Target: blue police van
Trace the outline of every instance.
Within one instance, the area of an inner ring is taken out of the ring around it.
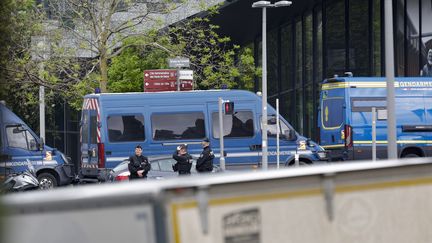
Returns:
[[[238,90],[213,90],[209,91],[189,91],[177,92],[90,94],[84,97],[81,121],[81,172],[84,177],[96,177],[100,174],[102,179],[107,168],[112,168],[133,154],[135,146],[139,143],[143,148],[143,152],[146,156],[171,155],[179,144],[188,144],[188,150],[190,154],[199,155],[202,150],[200,143],[203,138],[209,137],[212,148],[216,155],[215,163],[219,163],[219,136],[218,97],[234,102],[234,115],[223,115],[224,125],[224,147],[227,154],[226,163],[228,167],[237,165],[241,166],[256,165],[261,162],[261,111],[262,101],[261,97],[251,92]],[[310,164],[325,160],[325,152],[320,146],[297,133],[285,119],[280,118],[281,139],[280,144],[280,154],[282,163],[293,163],[296,150],[300,156],[300,162]],[[269,163],[276,163],[276,112],[274,108],[268,105],[269,122],[268,141]]]
[[[386,82],[385,78],[338,77],[324,80],[320,97],[320,101],[318,125],[320,132],[320,145],[328,150],[330,158],[336,160],[359,160],[372,158],[372,107],[376,107],[376,127],[377,159],[387,159],[387,121],[386,98]],[[416,77],[410,78],[395,78],[395,97],[398,157],[421,157],[432,156],[432,78]]]
[[[73,167],[68,158],[62,153],[54,148],[49,147],[45,145],[43,140],[38,137],[19,117],[6,107],[4,103],[0,102],[0,181],[11,174],[22,172],[28,168],[28,163],[32,164],[36,171],[36,175],[40,184],[41,189],[47,189],[63,185],[70,184],[75,178]]]

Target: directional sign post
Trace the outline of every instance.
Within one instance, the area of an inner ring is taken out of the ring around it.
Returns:
[[[174,69],[160,69],[156,70],[144,70],[144,91],[147,92],[172,91],[176,91],[177,73],[178,70]],[[180,75],[181,90],[185,91],[186,90],[193,90],[193,79],[190,73],[183,74],[181,72],[185,71],[190,71],[188,70],[181,70]]]
[[[173,68],[190,67],[190,62],[189,58],[177,57],[178,58],[174,58],[168,59],[168,63],[169,67]]]
[[[179,57],[174,58],[168,59],[168,63],[169,67],[176,68],[177,70],[177,91],[180,91],[180,76],[179,69],[183,67],[190,67],[190,62],[189,58]]]

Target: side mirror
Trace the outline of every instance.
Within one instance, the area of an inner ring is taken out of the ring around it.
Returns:
[[[39,146],[39,150],[42,151],[43,151],[45,146],[44,139],[42,138],[40,138]]]
[[[284,134],[285,138],[286,139],[292,141],[292,140],[296,140],[297,138],[295,130],[294,130],[291,129],[287,131],[286,130]]]
[[[273,125],[277,124],[277,121],[275,117],[272,117],[268,119],[268,123],[269,125]]]
[[[30,149],[33,150],[38,150],[39,148],[37,145],[36,141],[33,139],[32,138],[29,142],[30,146]]]
[[[25,131],[25,129],[21,126],[19,126],[15,128],[14,127],[13,132],[15,134],[20,133]]]

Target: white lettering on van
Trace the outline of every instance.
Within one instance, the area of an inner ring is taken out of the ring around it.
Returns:
[[[399,87],[432,87],[432,82],[416,81],[404,81],[402,82],[397,82],[399,83]]]

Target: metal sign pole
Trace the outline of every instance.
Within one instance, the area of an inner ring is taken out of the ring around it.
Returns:
[[[43,85],[42,85],[40,86],[39,87],[39,101],[40,121],[40,138],[44,140],[45,141],[46,140],[45,133],[45,89]],[[45,63],[41,62],[39,64],[39,70],[41,78],[43,79],[42,75],[43,75],[44,68],[44,64]]]
[[[372,107],[372,160],[375,161],[376,161],[376,107]]]
[[[180,91],[180,71],[179,70],[181,69],[177,68],[177,75],[176,73],[177,77],[177,91]]]
[[[221,97],[219,97],[218,100],[219,119],[219,130],[220,148],[220,166],[223,172],[225,170],[225,166],[224,147],[224,135],[223,124],[223,120],[222,105],[223,101]]]
[[[276,144],[277,152],[277,169],[279,169],[280,165],[280,140],[279,142],[280,135],[280,131],[279,114],[279,99],[276,99],[276,123],[277,127],[276,140],[277,146]]]
[[[266,9],[264,6],[263,11],[262,30],[262,114],[262,170],[268,170],[268,149],[267,124],[267,68],[266,35]]]
[[[393,21],[393,13],[392,0],[385,0],[384,6],[385,16],[385,70],[387,82],[387,113],[388,117],[387,121],[388,143],[388,159],[396,159],[397,157],[396,128],[395,107],[395,101],[394,78],[395,74],[394,57],[394,52]]]

